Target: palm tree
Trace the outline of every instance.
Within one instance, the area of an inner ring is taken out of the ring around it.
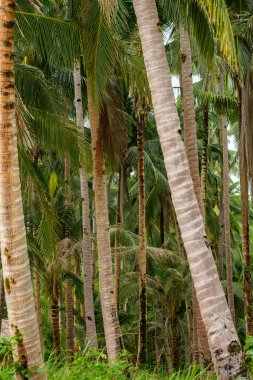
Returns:
[[[185,247],[201,313],[208,337],[209,346],[216,371],[220,379],[237,376],[241,371],[242,360],[240,344],[218,275],[216,267],[204,230],[203,220],[198,205],[187,160],[185,149],[181,136],[180,124],[175,105],[173,92],[161,33],[158,26],[159,22],[155,1],[151,0],[140,1],[134,0],[133,3],[137,19],[144,57],[153,103],[158,131],[164,156],[167,173],[175,209]],[[236,347],[235,352],[231,353],[232,346]]]
[[[0,284],[0,334],[1,336],[1,331],[3,315],[3,310],[5,297],[4,290],[4,283],[3,276],[1,273]]]
[[[146,278],[147,264],[146,241],[146,214],[145,210],[146,206],[145,187],[144,158],[144,130],[146,119],[145,100],[139,104],[137,99],[136,103],[137,135],[138,163],[138,188],[139,210],[139,270],[140,274],[139,283],[139,331],[138,346],[137,365],[140,366],[146,363],[147,338],[147,301]]]
[[[119,324],[114,295],[111,250],[110,241],[107,190],[104,171],[105,171],[104,158],[103,142],[100,117],[100,113],[96,107],[89,79],[87,79],[88,108],[91,131],[93,162],[93,178],[95,197],[96,225],[99,273],[99,283],[102,307],[107,352],[109,360],[115,360],[120,350],[120,345]]]
[[[232,317],[235,322],[235,314],[233,284],[232,262],[231,251],[230,226],[229,196],[229,175],[228,152],[227,129],[227,124],[225,115],[221,120],[221,132],[223,155],[223,171],[222,169],[223,177],[223,193],[222,191],[223,199],[224,225],[225,246],[226,256],[226,263],[227,285],[227,291],[228,303],[232,316]],[[222,72],[220,77],[221,89],[221,94],[224,95],[224,76]]]
[[[1,85],[1,106],[0,163],[1,167],[0,178],[0,209],[1,219],[0,224],[1,244],[3,275],[11,336],[19,337],[15,351],[14,360],[20,363],[22,367],[30,371],[32,379],[46,379],[42,356],[38,326],[35,309],[28,255],[20,186],[19,167],[17,152],[17,146],[15,112],[14,60],[14,38],[13,31],[15,20],[15,1],[3,0],[1,4],[0,15],[2,48]]]
[[[91,251],[90,230],[89,207],[89,201],[88,182],[83,165],[80,169],[80,182],[82,201],[82,211],[83,233],[83,262],[84,284],[84,298],[85,312],[86,334],[86,338],[91,348],[96,348],[98,347],[96,330],[93,295],[92,278],[92,266]],[[75,96],[76,118],[77,124],[83,134],[84,134],[83,123],[83,107],[82,103],[81,80],[80,65],[76,65],[74,69],[74,86]]]

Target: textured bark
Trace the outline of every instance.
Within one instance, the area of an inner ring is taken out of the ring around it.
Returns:
[[[162,312],[163,326],[162,324],[163,331],[164,347],[165,365],[167,371],[171,370],[170,369],[169,354],[169,345],[168,326],[167,309],[166,305],[166,301],[165,297],[163,297],[162,302]]]
[[[230,223],[230,209],[229,202],[230,204],[229,187],[229,173],[228,152],[227,129],[227,123],[225,115],[222,116],[221,125],[222,146],[223,158],[223,199],[224,221],[225,247],[226,257],[226,267],[227,289],[227,295],[228,303],[231,313],[233,319],[235,322],[235,312],[234,301],[233,282],[232,263],[231,248]],[[220,90],[222,95],[224,95],[224,76],[225,75],[221,74],[220,83]]]
[[[117,211],[116,222],[117,224],[122,226],[124,222],[124,213],[123,209],[124,199],[124,170],[123,165],[121,165],[119,179],[118,200],[118,207]],[[117,307],[117,310],[119,310],[119,288],[120,278],[121,260],[120,255],[116,254],[115,259],[114,283],[115,302]],[[120,246],[117,238],[116,236],[115,242],[115,246],[116,250]]]
[[[43,349],[43,340],[42,321],[41,308],[40,289],[40,280],[39,273],[38,260],[35,256],[34,263],[34,291],[35,303],[35,307],[37,318],[38,327],[39,331],[39,335],[40,339],[41,349]]]
[[[69,363],[73,360],[74,348],[74,328],[73,307],[73,302],[72,285],[70,280],[67,280],[66,283],[65,297],[66,299],[66,351]],[[71,271],[71,257],[69,254],[66,259],[66,266],[68,271]]]
[[[253,336],[253,305],[252,288],[251,267],[250,244],[249,215],[249,197],[248,190],[249,186],[248,179],[248,169],[246,153],[245,139],[245,135],[242,134],[242,130],[244,131],[252,127],[252,121],[250,116],[252,112],[252,101],[251,88],[247,89],[248,84],[250,87],[250,81],[247,77],[247,82],[239,95],[239,128],[240,138],[239,161],[240,183],[241,206],[242,234],[242,244],[243,266],[243,278],[244,300],[244,314],[246,330],[246,336]],[[249,126],[245,125],[249,122]]]
[[[86,334],[86,338],[89,343],[90,348],[98,348],[94,307],[93,290],[92,265],[91,248],[90,231],[89,202],[88,181],[85,172],[84,167],[80,167],[80,181],[82,201],[82,211],[83,233],[83,263],[84,285],[84,300],[85,312]],[[81,84],[80,65],[76,65],[74,71],[75,99],[76,112],[77,124],[84,134],[83,123],[83,110],[82,101]]]
[[[11,336],[19,335],[23,339],[16,345],[14,359],[32,372],[31,379],[45,379],[46,375],[44,369],[37,321],[34,302],[30,268],[27,250],[26,234],[22,204],[17,147],[17,133],[15,115],[14,57],[14,34],[15,10],[16,0],[0,0],[0,34],[1,38],[0,49],[0,171],[0,231],[1,253],[7,310]]]
[[[173,370],[177,369],[178,367],[179,360],[178,353],[178,346],[176,330],[177,322],[175,317],[174,317],[170,319],[171,333],[171,348],[172,366]]]
[[[181,59],[181,81],[183,93],[184,127],[184,139],[186,152],[188,160],[195,193],[202,216],[204,222],[205,224],[205,204],[202,198],[202,190],[205,195],[205,188],[201,190],[199,174],[198,152],[197,139],[197,133],[195,117],[195,110],[193,86],[192,75],[192,63],[190,42],[188,32],[181,28],[180,31]],[[199,360],[206,365],[210,361],[210,356],[206,332],[201,316],[197,297],[194,295],[195,291],[193,288],[193,329],[198,331],[193,331],[193,341],[194,359],[197,363]],[[205,181],[204,180],[203,185],[204,187]]]
[[[208,138],[208,117],[209,119],[208,110],[208,103],[205,103],[203,107],[203,119],[202,140],[202,150],[201,171],[201,182],[200,186],[201,198],[201,210],[203,218],[203,220],[206,224],[206,190],[207,168],[207,164],[208,156],[207,158]],[[207,91],[207,87],[205,87],[204,90]]]
[[[102,133],[100,123],[100,115],[94,104],[92,91],[88,79],[87,83],[88,99],[88,109],[91,129],[93,164],[93,177],[95,196],[96,224],[97,234],[98,265],[99,269],[99,284],[103,318],[106,344],[107,349],[108,359],[112,360],[116,359],[120,349],[120,342],[119,325],[113,285],[112,259],[110,242],[109,221],[107,191],[105,179],[105,172],[104,157]]]
[[[144,137],[145,115],[144,109],[137,111],[137,145],[138,153],[137,157],[138,163],[138,191],[139,213],[139,332],[138,343],[137,366],[140,366],[146,363],[147,347],[147,284],[146,280],[147,262],[146,232],[146,214],[145,210],[146,206],[145,187],[144,158]]]
[[[220,190],[220,205],[219,224],[219,231],[218,250],[218,271],[220,280],[223,280],[223,256],[224,236],[224,215],[223,196],[223,169],[221,169],[221,173]]]
[[[59,357],[61,353],[60,331],[60,320],[59,309],[58,298],[54,296],[52,297],[51,306],[51,319],[53,338],[53,343],[56,355]]]
[[[1,335],[1,331],[3,315],[3,310],[5,297],[4,288],[4,282],[3,277],[1,274],[0,283],[0,337]]]
[[[240,344],[219,278],[214,259],[205,235],[203,221],[194,190],[189,166],[181,134],[179,118],[177,113],[170,75],[163,42],[163,37],[159,29],[159,22],[155,0],[133,0],[134,7],[137,19],[147,73],[155,114],[157,126],[173,201],[184,245],[186,251],[196,293],[200,307],[201,315],[207,331],[208,340],[214,366],[220,380],[236,378],[241,372],[242,356]]]

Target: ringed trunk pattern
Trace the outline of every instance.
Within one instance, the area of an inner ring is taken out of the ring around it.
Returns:
[[[100,123],[100,115],[93,101],[93,96],[88,78],[87,82],[88,100],[88,109],[91,129],[93,164],[93,176],[95,196],[96,224],[99,274],[99,284],[103,318],[106,344],[108,357],[109,360],[115,360],[120,350],[120,342],[119,325],[113,285],[112,257],[111,252],[109,226],[107,190],[105,179],[105,171],[102,135]]]
[[[224,221],[225,247],[226,255],[226,264],[227,286],[227,293],[228,303],[231,313],[233,319],[235,322],[235,309],[234,302],[233,281],[232,264],[231,247],[230,224],[230,209],[229,202],[230,204],[229,187],[229,171],[228,152],[227,129],[227,123],[225,115],[223,114],[221,122],[222,149],[223,155],[223,199]],[[225,74],[221,73],[220,81],[221,85],[221,94],[224,95],[224,75]]]
[[[83,264],[84,286],[84,306],[85,312],[86,334],[86,338],[90,348],[98,348],[94,308],[93,289],[93,280],[92,261],[91,250],[90,229],[89,206],[89,201],[88,182],[83,165],[80,169],[80,181],[82,201],[82,211],[83,233]],[[78,63],[74,69],[75,102],[76,111],[77,125],[84,134],[83,123],[83,107],[82,103],[81,80],[80,66]]]
[[[138,187],[139,209],[139,331],[138,344],[137,365],[140,366],[146,363],[147,339],[147,292],[146,288],[147,282],[146,277],[147,263],[146,240],[146,215],[145,209],[146,205],[145,196],[145,183],[144,160],[144,136],[145,114],[145,110],[139,110],[137,113],[137,138],[138,160]]]
[[[3,274],[8,315],[11,336],[19,336],[20,340],[15,349],[14,360],[32,372],[31,379],[46,379],[43,362],[37,321],[34,302],[30,268],[27,250],[26,234],[22,204],[17,146],[17,135],[15,113],[14,55],[14,29],[16,0],[0,0],[0,7],[0,121],[0,234]]]
[[[4,286],[4,282],[3,277],[1,274],[0,283],[0,336],[1,334],[2,323],[3,315],[3,310],[5,297]]]
[[[194,190],[184,144],[182,140],[179,118],[177,112],[163,41],[163,37],[159,29],[159,20],[155,0],[133,0],[134,7],[137,19],[147,73],[156,119],[157,126],[173,201],[185,248],[202,317],[206,330],[210,349],[214,366],[220,380],[225,380],[235,378],[241,373],[242,357],[240,344],[219,278],[217,270],[209,244],[205,236],[203,221]]]
[[[183,94],[184,136],[184,142],[194,188],[199,207],[201,210],[204,223],[205,223],[205,209],[202,197],[199,174],[198,152],[196,123],[195,118],[195,112],[194,97],[192,75],[192,70],[191,47],[188,32],[181,27],[180,32],[181,60],[181,79]],[[201,316],[198,303],[198,299],[195,295],[195,290],[193,286],[193,307],[194,331],[193,336],[194,358],[196,362],[200,360],[204,363],[210,362],[210,355],[205,328]]]

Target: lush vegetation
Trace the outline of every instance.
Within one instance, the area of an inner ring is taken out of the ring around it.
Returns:
[[[10,337],[0,338],[0,379],[10,379],[17,375],[19,379],[189,379],[207,378],[230,379],[248,375],[252,371],[253,329],[252,265],[252,209],[251,198],[253,166],[253,74],[252,65],[253,31],[252,26],[253,2],[228,0],[110,0],[0,0],[0,183],[0,240],[1,244],[0,297],[0,337],[6,335],[6,322],[10,328]]]

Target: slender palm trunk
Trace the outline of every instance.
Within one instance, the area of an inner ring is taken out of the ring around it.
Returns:
[[[34,260],[34,290],[35,304],[35,308],[37,317],[37,321],[39,330],[39,333],[41,348],[43,348],[43,337],[42,324],[41,305],[41,290],[39,272],[39,267],[38,260],[36,257]]]
[[[165,365],[166,369],[168,372],[170,368],[169,355],[169,344],[168,327],[167,308],[166,303],[166,299],[167,298],[163,297],[162,302],[162,310],[163,328],[164,347]]]
[[[206,190],[207,168],[207,162],[208,158],[207,154],[208,144],[208,122],[209,116],[208,107],[208,103],[206,102],[203,106],[203,119],[202,140],[202,150],[201,171],[201,182],[200,186],[201,198],[201,207],[203,218],[203,220],[206,224],[206,210],[205,212],[206,204]],[[204,90],[207,91],[207,89],[205,86]]]
[[[66,285],[65,295],[66,299],[66,351],[69,363],[73,360],[74,348],[74,329],[73,308],[73,301],[72,286],[71,281],[67,280]],[[67,254],[66,263],[66,267],[68,271],[71,271],[71,256]]]
[[[93,96],[90,85],[89,80],[87,84],[88,98],[88,109],[91,128],[93,163],[93,176],[95,196],[96,221],[97,235],[98,262],[99,270],[99,284],[105,335],[108,358],[110,360],[115,360],[120,350],[120,345],[119,324],[113,286],[113,282],[112,261],[110,241],[109,223],[108,206],[107,191],[104,172],[105,172],[104,157],[102,133],[100,123],[100,115],[93,102]]]
[[[246,154],[246,147],[245,134],[241,132],[248,129],[247,123],[251,122],[250,118],[252,107],[252,101],[251,88],[247,88],[250,84],[250,80],[248,77],[245,86],[239,94],[239,127],[240,139],[239,160],[240,182],[241,207],[242,233],[242,244],[243,266],[243,277],[244,299],[244,314],[246,329],[246,336],[253,336],[253,302],[252,289],[251,266],[250,243],[249,218],[249,197],[248,190],[249,186],[248,181],[248,168]]]
[[[146,240],[146,216],[145,209],[146,205],[145,188],[144,158],[144,136],[145,116],[145,112],[137,112],[137,138],[138,160],[138,188],[139,210],[139,333],[138,346],[137,365],[140,366],[146,363],[147,343],[147,294],[146,285],[147,287],[146,278],[147,263]]]
[[[177,321],[175,316],[172,316],[170,320],[171,332],[171,348],[172,366],[173,370],[176,370],[178,367],[179,360],[178,353],[178,344],[176,330],[177,325]]]
[[[221,171],[220,190],[220,204],[219,223],[219,231],[218,250],[218,271],[220,280],[223,280],[223,256],[224,236],[224,215],[223,196],[223,170],[221,167]]]
[[[117,224],[122,226],[124,222],[124,213],[123,209],[124,199],[124,169],[122,164],[121,163],[119,179],[118,201],[118,207],[116,221]],[[121,260],[120,256],[116,253],[115,260],[114,282],[114,284],[115,302],[117,307],[117,310],[119,310],[119,292],[120,274]],[[119,248],[119,242],[116,236],[115,245],[115,249]]]
[[[214,366],[220,380],[236,377],[241,372],[242,356],[240,344],[219,278],[217,270],[210,247],[205,235],[203,221],[194,190],[192,179],[183,141],[181,135],[179,118],[177,112],[163,41],[163,37],[159,29],[159,20],[155,0],[133,0],[134,7],[137,19],[147,73],[156,119],[157,126],[173,201],[183,240],[203,320],[206,330],[210,349]]]
[[[226,264],[227,286],[227,293],[228,303],[231,313],[233,319],[235,322],[235,309],[234,305],[233,282],[232,264],[231,247],[230,223],[229,188],[229,174],[228,151],[227,128],[227,123],[225,115],[223,115],[221,123],[222,148],[223,156],[223,198],[224,220],[225,246],[226,258]],[[224,95],[224,76],[222,73],[220,78],[221,88],[221,94]]]
[[[94,305],[92,281],[92,263],[91,252],[90,229],[89,206],[89,202],[88,181],[83,166],[80,169],[80,181],[82,201],[82,211],[83,233],[83,263],[84,285],[84,300],[85,312],[86,334],[86,338],[89,343],[90,348],[97,348],[98,346],[96,329]],[[84,134],[83,124],[83,111],[81,87],[81,82],[80,65],[76,65],[74,71],[75,100],[77,123],[78,126]]]
[[[181,28],[180,31],[181,59],[181,79],[183,94],[184,124],[184,142],[194,188],[199,207],[202,213],[203,220],[205,223],[205,209],[202,197],[199,174],[198,152],[196,123],[195,118],[195,112],[194,97],[192,75],[192,63],[190,42],[188,32]],[[195,294],[195,290],[193,287],[193,316],[194,322],[193,327],[195,331],[196,327],[198,332],[194,331],[193,336],[194,341],[193,344],[195,361],[200,361],[207,364],[211,360],[208,345],[207,336],[200,312],[197,298]],[[205,189],[203,189],[203,193],[205,194]]]
[[[59,357],[61,353],[60,331],[60,324],[59,305],[58,295],[53,295],[51,301],[51,320],[52,328],[53,340],[53,344],[57,357]]]
[[[2,264],[7,308],[11,335],[20,337],[15,349],[15,360],[31,371],[31,379],[46,379],[44,369],[37,321],[34,302],[30,268],[27,249],[26,235],[22,204],[17,147],[17,134],[15,116],[14,58],[14,34],[15,10],[16,0],[0,0],[0,34],[1,38],[0,77],[0,110],[1,114],[0,125],[0,232]],[[42,370],[39,374],[38,369]]]
[[[0,337],[1,335],[1,331],[3,315],[3,310],[5,297],[4,288],[4,282],[3,277],[1,274],[0,283]]]

